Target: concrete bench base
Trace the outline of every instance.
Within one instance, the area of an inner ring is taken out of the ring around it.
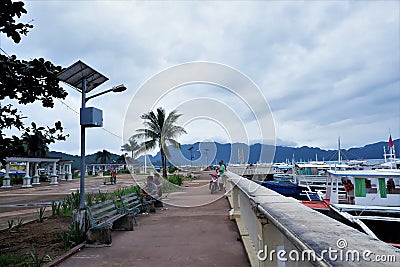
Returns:
[[[112,228],[110,227],[96,228],[92,228],[87,231],[86,238],[86,243],[90,246],[96,246],[94,247],[103,246],[111,246],[112,241],[112,237],[111,234],[112,230],[125,230],[130,231],[134,230],[133,223],[133,217],[129,214],[126,215],[113,222]]]

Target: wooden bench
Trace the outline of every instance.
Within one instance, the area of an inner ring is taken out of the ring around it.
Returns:
[[[154,198],[149,195],[144,193],[145,194],[141,194],[142,198],[142,209],[143,211],[148,213],[152,212],[156,212],[155,207],[155,203],[157,199]]]
[[[122,205],[121,210],[122,208],[121,213],[123,213],[130,214],[133,218],[136,226],[137,224],[137,220],[136,218],[138,214],[144,210],[143,202],[141,200],[136,193],[132,193],[123,196],[120,198],[120,202]]]
[[[131,231],[133,228],[133,219],[131,214],[123,212],[122,213],[120,207],[119,209],[115,200],[111,199],[92,206],[86,206],[90,227],[87,233],[87,244],[103,244],[110,245],[112,241],[111,234],[111,230],[122,229]]]

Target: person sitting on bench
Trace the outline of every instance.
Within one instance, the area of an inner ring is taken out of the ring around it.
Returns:
[[[154,183],[154,179],[153,176],[148,176],[147,179],[146,185],[143,190],[147,195],[153,197],[151,198],[157,199],[159,198],[157,185]]]
[[[159,173],[155,173],[154,176],[154,183],[157,187],[157,194],[160,199],[162,195],[162,188],[163,184]],[[158,207],[163,207],[163,202],[162,204],[161,200],[157,199],[155,203],[155,206]]]

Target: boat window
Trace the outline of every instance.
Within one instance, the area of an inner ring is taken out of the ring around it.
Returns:
[[[366,195],[366,180],[362,178],[355,178],[355,196],[358,197],[365,197]]]
[[[385,178],[378,178],[378,182],[380,194],[381,199],[382,198],[387,198],[386,189],[386,187]]]

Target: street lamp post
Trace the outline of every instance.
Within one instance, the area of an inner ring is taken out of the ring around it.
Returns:
[[[86,64],[79,60],[62,71],[57,75],[58,79],[70,85],[77,90],[81,92],[81,106],[80,115],[81,137],[81,158],[80,181],[80,197],[79,210],[74,219],[79,222],[80,226],[84,226],[85,210],[85,140],[85,130],[89,127],[102,127],[103,124],[102,111],[92,107],[86,109],[86,102],[91,99],[110,92],[121,92],[126,90],[127,88],[122,84],[88,97],[85,95],[109,79]]]
[[[192,169],[193,152],[193,148],[195,147],[191,146],[191,147],[187,149],[190,151],[190,165]]]
[[[87,83],[86,79],[83,79],[82,84],[82,94],[81,117],[81,159],[80,182],[80,203],[79,207],[81,210],[85,208],[85,164],[86,166],[85,159],[85,147],[86,131],[85,131],[88,126],[82,122],[82,116],[84,116],[84,113],[86,109],[86,102],[91,99],[104,94],[111,92],[121,92],[126,90],[127,88],[123,85],[122,84],[96,94],[88,97],[86,97],[86,83]]]
[[[86,127],[91,127],[84,123],[86,122],[82,122],[82,117],[85,116],[86,106],[86,102],[91,99],[104,94],[111,92],[121,92],[126,90],[127,88],[123,85],[119,85],[91,96],[87,97],[86,96],[86,83],[87,83],[86,79],[83,79],[82,84],[82,94],[81,117],[81,160],[80,183],[80,203],[79,207],[81,210],[85,208],[85,152],[85,142],[86,136],[85,132]]]
[[[208,168],[208,150],[210,149],[206,148],[205,150],[206,164],[205,168]]]

